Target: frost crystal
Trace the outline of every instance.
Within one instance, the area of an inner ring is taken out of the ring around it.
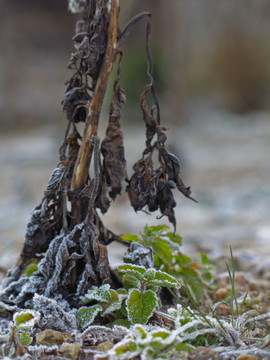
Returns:
[[[64,308],[63,303],[57,303],[57,301],[48,298],[42,295],[35,294],[33,301],[34,309],[40,312],[41,316],[40,323],[39,321],[39,326],[41,330],[46,329],[50,329],[65,332],[71,332],[77,328],[77,323],[75,315],[69,311],[64,311],[63,308]]]

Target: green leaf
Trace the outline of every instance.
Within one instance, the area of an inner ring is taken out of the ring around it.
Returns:
[[[201,257],[201,261],[203,265],[209,264],[208,263],[208,259],[206,254],[202,252],[200,253]]]
[[[135,265],[131,264],[126,264],[118,266],[118,270],[120,274],[124,279],[125,281],[130,282],[133,286],[134,287],[139,287],[141,282],[144,280],[144,275],[146,271],[146,269],[142,266]]]
[[[131,234],[124,234],[119,236],[124,240],[132,242],[133,241],[141,241],[138,237],[137,235]]]
[[[27,311],[22,311],[14,314],[13,319],[13,320],[17,326],[24,325],[26,325],[30,320],[32,325],[34,325],[34,321],[32,324],[32,321],[35,317],[35,313],[31,312],[33,311],[25,310]]]
[[[33,340],[32,337],[28,336],[29,335],[25,332],[21,332],[23,333],[19,334],[19,341],[22,346],[28,346],[32,341]]]
[[[211,271],[213,269],[212,265],[209,264],[207,256],[205,253],[201,253],[201,269],[202,277],[206,282],[211,283],[211,282],[213,278]]]
[[[110,303],[104,303],[102,304],[103,310],[102,316],[104,316],[120,309],[122,305],[123,300],[126,299],[127,295],[128,295],[127,292],[121,294],[121,293],[118,294],[115,290],[111,289],[110,288],[111,299],[112,299]]]
[[[117,325],[119,326],[123,326],[127,328],[130,328],[131,326],[131,322],[129,320],[125,319],[116,319],[112,324],[113,326]]]
[[[204,293],[203,289],[203,285],[201,279],[200,279],[198,274],[194,269],[187,267],[183,268],[182,267],[182,271],[179,274],[183,279],[185,283],[189,286],[197,301],[198,301],[202,298]]]
[[[152,246],[153,248],[154,254],[160,258],[164,264],[170,264],[172,261],[172,254],[168,241],[165,240],[161,238],[158,238]]]
[[[28,264],[24,269],[22,273],[26,276],[29,277],[38,269],[37,263],[35,262]]]
[[[158,270],[158,271],[155,272],[155,275],[153,279],[151,280],[149,280],[149,284],[152,285],[160,286],[169,288],[170,287],[180,288],[181,286],[177,279],[174,278],[174,277],[163,271]]]
[[[128,319],[133,323],[140,323],[145,324],[151,316],[155,307],[157,306],[158,301],[156,295],[152,290],[148,290],[144,292],[141,292],[137,289],[132,289],[130,292],[126,302],[128,314]]]
[[[92,323],[99,312],[102,311],[102,307],[98,304],[88,307],[82,307],[78,309],[76,316],[82,327],[82,328],[86,328],[87,327]]]
[[[141,339],[145,339],[147,337],[147,333],[146,329],[142,326],[138,324],[134,326],[134,329],[138,334]]]
[[[151,335],[153,339],[158,338],[165,339],[170,335],[170,331],[169,331],[165,329],[163,330],[158,330],[151,332]]]
[[[152,227],[146,226],[144,227],[144,231],[142,235],[142,238],[144,245],[151,246],[153,246],[154,240],[162,234],[168,227],[165,225],[159,225],[157,226],[150,226]]]
[[[140,353],[140,349],[136,350],[131,350],[135,348],[136,342],[134,345],[134,341],[127,341],[125,342],[120,342],[114,346],[114,350],[117,357],[117,359],[133,359]]]
[[[180,246],[182,243],[182,237],[177,234],[176,234],[172,232],[167,232],[166,235],[170,240],[171,241],[174,243],[178,244]]]
[[[108,303],[112,301],[112,299],[110,289],[110,285],[108,284],[104,284],[99,287],[93,286],[89,289],[87,293],[82,297],[82,304],[86,304],[92,301],[92,300],[96,300],[96,301]]]
[[[179,254],[178,252],[178,254],[174,256],[174,265],[178,265],[179,267],[186,266],[190,265],[192,262],[191,258],[189,256],[185,255],[180,252]]]
[[[187,352],[189,353],[193,351],[194,349],[194,347],[188,344],[184,343],[180,342],[182,343],[178,343],[175,347],[176,350],[180,352],[181,351]]]

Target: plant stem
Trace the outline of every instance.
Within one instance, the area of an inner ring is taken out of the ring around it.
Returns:
[[[117,38],[118,20],[119,4],[119,0],[111,0],[111,6],[110,21],[108,27],[108,34],[106,51],[94,91],[92,98],[89,102],[86,107],[88,114],[86,120],[84,131],[80,147],[76,161],[73,173],[71,185],[71,189],[75,194],[81,191],[85,187],[88,177],[88,172],[93,150],[94,143],[93,140],[96,136],[98,127],[101,110],[107,86],[108,80],[112,70],[112,68],[117,50],[116,44]],[[80,208],[79,199],[73,204],[72,215],[76,220],[81,221],[80,216]]]

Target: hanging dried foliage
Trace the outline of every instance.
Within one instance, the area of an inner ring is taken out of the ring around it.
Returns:
[[[175,187],[185,196],[193,200],[190,188],[185,186],[180,177],[180,166],[178,158],[166,150],[165,143],[167,138],[164,131],[165,129],[160,126],[160,111],[159,104],[154,85],[152,61],[149,46],[149,37],[151,30],[151,23],[149,18],[146,33],[146,49],[148,68],[148,76],[150,81],[145,90],[141,95],[141,108],[146,128],[146,147],[141,158],[133,167],[134,173],[129,181],[127,189],[131,204],[136,211],[146,209],[151,212],[159,209],[163,217],[167,216],[169,221],[176,227],[176,221],[174,211],[176,204],[172,191]],[[151,91],[153,102],[153,106],[149,112],[146,100],[146,94]],[[158,153],[159,167],[154,167],[153,155],[155,151]]]
[[[135,211],[142,210],[154,211],[159,209],[162,216],[167,216],[175,228],[176,224],[174,212],[175,202],[172,191],[176,186],[180,192],[190,198],[191,191],[183,183],[180,177],[180,168],[178,159],[167,151],[165,146],[166,136],[160,124],[160,112],[152,72],[152,61],[149,48],[149,37],[151,29],[150,14],[145,12],[134,17],[120,34],[118,27],[118,14],[119,8],[117,0],[72,0],[69,6],[75,11],[82,11],[82,19],[77,23],[76,34],[73,39],[75,44],[75,51],[71,56],[69,68],[75,71],[67,84],[63,108],[66,113],[68,122],[63,144],[60,149],[60,162],[52,174],[44,193],[44,198],[34,211],[27,227],[24,244],[19,264],[8,273],[0,292],[0,309],[10,312],[18,307],[32,306],[34,294],[42,294],[48,298],[64,302],[67,309],[70,306],[79,306],[79,299],[91,286],[109,283],[113,286],[118,286],[117,280],[110,269],[106,245],[113,241],[125,242],[105,227],[98,214],[97,207],[105,214],[113,200],[121,193],[123,181],[128,180],[127,190],[132,205]],[[120,68],[122,56],[120,49],[132,26],[144,17],[149,18],[146,33],[146,48],[149,83],[141,96],[141,108],[146,128],[146,146],[141,159],[133,166],[134,174],[127,180],[126,164],[120,118],[121,106],[126,100],[124,91],[120,84]],[[119,57],[117,75],[114,84],[110,108],[108,125],[105,138],[100,144],[97,134],[100,113],[112,66]],[[34,261],[37,267],[31,277],[25,276],[25,268]],[[146,96],[150,92],[154,103],[150,111],[147,105]],[[81,135],[76,125],[80,122],[85,123],[84,131]],[[158,155],[159,166],[154,166],[153,155],[156,151]],[[92,166],[92,179],[89,171]]]

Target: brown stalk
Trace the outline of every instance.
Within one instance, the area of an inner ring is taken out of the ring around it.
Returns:
[[[107,86],[108,81],[112,68],[117,50],[116,46],[118,25],[119,0],[111,0],[111,7],[110,20],[108,28],[108,35],[106,52],[103,61],[92,98],[86,107],[88,111],[84,132],[75,165],[72,178],[71,186],[71,190],[75,192],[80,191],[85,187],[88,177],[88,172],[94,145],[94,139],[97,133],[100,114]],[[75,206],[73,216],[77,219],[76,212],[77,206]]]

